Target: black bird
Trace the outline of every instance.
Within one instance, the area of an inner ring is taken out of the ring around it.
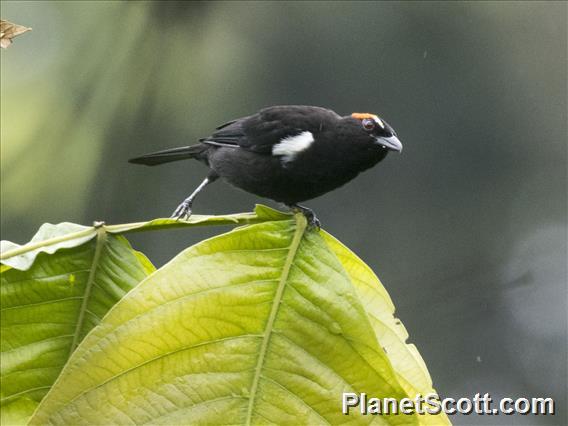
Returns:
[[[297,203],[314,198],[343,185],[384,158],[389,151],[402,151],[402,146],[391,126],[374,114],[356,113],[342,117],[332,110],[313,106],[272,106],[261,110],[257,113],[228,122],[218,127],[211,136],[200,139],[198,144],[156,152],[132,159],[128,162],[152,166],[173,161],[193,158],[207,165],[210,169],[209,174],[193,192],[175,210],[172,217],[185,219],[191,215],[192,204],[196,196],[205,186],[221,177],[232,185],[254,194],[281,202],[293,209],[302,211],[312,224],[319,226],[319,222],[311,210]]]

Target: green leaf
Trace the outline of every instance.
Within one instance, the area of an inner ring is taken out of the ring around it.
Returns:
[[[377,339],[390,361],[399,382],[409,395],[415,395],[419,393],[424,396],[435,392],[432,381],[425,363],[415,345],[405,343],[409,336],[401,321],[394,316],[395,308],[391,299],[383,285],[371,269],[355,254],[327,232],[323,231],[322,235],[328,246],[335,254],[348,274],[357,291],[369,318]],[[450,423],[445,413],[437,416],[423,416],[421,420],[423,424],[431,424],[438,425]]]
[[[178,220],[170,218],[166,219],[155,219],[150,221],[117,225],[106,226],[107,231],[113,233],[124,233],[187,227],[190,226],[232,225],[243,224],[250,224],[273,220],[288,220],[292,217],[290,213],[284,213],[266,206],[258,204],[255,208],[254,212],[224,215],[192,215],[188,220]]]
[[[349,418],[341,414],[341,392],[363,392],[376,397],[412,398],[407,389],[421,389],[425,383],[400,383],[414,380],[401,365],[395,370],[378,340],[380,328],[375,322],[385,318],[378,312],[375,318],[368,316],[378,305],[360,302],[364,285],[377,283],[349,263],[351,255],[326,236],[327,244],[316,230],[307,230],[304,216],[296,214],[296,220],[282,218],[240,228],[202,242],[184,251],[141,283],[112,308],[104,319],[85,339],[73,354],[51,391],[43,400],[31,420],[31,424],[120,424],[124,423],[179,424],[258,424],[262,423],[317,424],[355,423],[414,424],[425,423],[424,417],[415,415],[364,417],[353,411]],[[401,330],[387,321],[390,338],[401,339]],[[380,288],[375,292],[384,304],[390,300]],[[384,315],[392,317],[392,303]]]
[[[41,226],[30,242],[25,245],[21,245],[8,241],[2,240],[0,243],[0,248],[2,264],[7,265],[20,270],[26,270],[30,268],[39,253],[45,253],[54,254],[58,249],[76,247],[92,239],[96,236],[96,231],[95,227],[88,227],[72,223],[65,222],[55,225],[46,223]],[[48,244],[44,243],[47,241],[51,242]]]
[[[11,257],[13,267],[3,267],[0,280],[2,331],[0,345],[2,361],[0,370],[1,384],[1,406],[2,424],[23,424],[53,384],[73,351],[88,332],[99,323],[108,310],[127,292],[154,270],[146,258],[132,249],[124,237],[107,234],[102,227],[96,229],[67,224],[63,226],[43,226],[30,245],[14,248],[21,253]],[[38,236],[50,238],[53,244],[43,245]]]
[[[76,247],[94,238],[97,234],[97,229],[102,228],[108,233],[115,234],[186,227],[201,226],[249,224],[263,222],[269,220],[290,220],[291,214],[278,211],[263,205],[257,205],[254,212],[216,216],[212,215],[193,215],[188,220],[164,219],[155,219],[150,221],[106,226],[102,221],[94,226],[90,227],[65,222],[55,225],[49,223],[42,225],[36,234],[28,244],[21,245],[8,241],[0,241],[0,259],[3,270],[8,266],[21,270],[27,270],[33,263],[39,253],[45,253],[54,254],[58,249]]]
[[[21,245],[6,241],[1,242],[0,264],[2,299],[2,337],[1,341],[2,363],[0,374],[2,389],[0,403],[2,424],[20,424],[30,417],[39,402],[53,383],[73,350],[86,334],[124,293],[156,269],[142,253],[132,250],[127,241],[113,234],[192,226],[254,223],[267,220],[289,219],[290,215],[259,205],[253,213],[218,216],[193,216],[187,221],[163,219],[124,225],[105,226],[102,222],[90,227],[69,223],[43,224],[28,244]],[[104,236],[96,242],[92,241],[98,235]]]

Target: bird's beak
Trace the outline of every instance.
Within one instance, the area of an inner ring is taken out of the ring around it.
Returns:
[[[377,143],[383,147],[384,148],[392,151],[401,152],[403,147],[401,142],[400,141],[395,135],[388,137],[377,137],[376,139]]]

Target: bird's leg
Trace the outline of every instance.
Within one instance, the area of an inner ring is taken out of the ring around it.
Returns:
[[[194,200],[197,195],[204,187],[210,183],[214,182],[218,177],[218,175],[214,173],[210,173],[190,195],[176,208],[171,217],[177,220],[183,219],[186,220],[191,216],[192,212],[192,204]]]
[[[291,211],[300,212],[306,217],[309,226],[311,227],[315,227],[318,229],[322,228],[321,227],[321,223],[315,214],[314,211],[307,207],[296,204],[291,204],[287,206],[293,210]]]

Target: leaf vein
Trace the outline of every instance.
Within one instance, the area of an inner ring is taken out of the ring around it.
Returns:
[[[0,404],[4,404],[7,402],[17,398],[28,393],[39,390],[46,389],[50,389],[51,385],[47,386],[44,386],[28,389],[15,394],[11,395],[8,397],[1,399],[0,400]]]
[[[310,405],[302,398],[297,394],[292,391],[282,384],[275,380],[267,376],[263,375],[262,374],[262,379],[269,381],[278,386],[291,395],[301,402],[304,405],[311,411],[317,415],[320,418],[327,424],[331,424],[328,420],[324,418],[322,414],[321,414]]]
[[[76,274],[91,271],[88,269],[79,269],[81,270],[70,271],[59,274],[53,275],[42,276],[36,277],[38,276],[32,276],[28,278],[12,281],[6,280],[6,284],[18,284],[24,282],[33,281],[37,281],[50,280],[55,278],[59,278],[67,276],[71,274]]]
[[[289,276],[291,267],[296,255],[306,228],[307,222],[303,215],[296,215],[296,227],[282,271],[281,279],[276,290],[271,311],[267,322],[263,339],[261,346],[254,377],[252,381],[249,402],[245,422],[246,426],[250,426],[252,420],[252,416],[262,369],[263,368],[271,335],[273,331],[274,324]]]
[[[175,350],[161,354],[153,358],[147,360],[110,377],[103,382],[87,389],[71,399],[69,401],[66,405],[70,405],[76,400],[88,393],[102,387],[115,380],[137,369],[177,353],[203,346],[236,339],[256,337],[262,337],[262,335],[250,334],[245,335],[231,336],[225,338],[217,339],[181,347]]]
[[[54,299],[41,302],[24,304],[15,306],[12,306],[0,309],[0,312],[2,312],[10,310],[28,308],[28,307],[44,305],[59,302],[70,300],[82,299],[84,297],[80,296],[71,296],[73,297],[69,297],[58,299]]]
[[[15,347],[5,351],[0,352],[5,355],[6,354],[19,350],[27,346],[30,346],[35,345],[39,343],[44,343],[48,341],[66,338],[71,337],[73,337],[73,334],[69,334],[67,335],[55,336],[44,339],[39,340],[27,343],[23,345]]]

